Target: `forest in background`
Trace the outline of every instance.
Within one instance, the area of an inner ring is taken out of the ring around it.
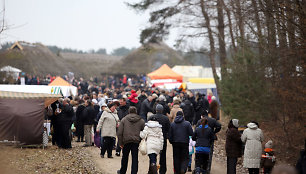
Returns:
[[[182,46],[194,42],[203,43],[203,47],[207,49],[214,76],[224,113],[232,118],[239,118],[242,125],[254,119],[259,122],[261,127],[265,132],[266,140],[271,139],[275,142],[275,148],[281,160],[294,163],[300,149],[304,144],[306,128],[306,107],[305,62],[306,16],[305,1],[299,0],[184,0],[169,2],[157,0],[140,0],[136,3],[128,4],[132,9],[138,12],[150,11],[149,25],[140,33],[140,43],[157,42],[166,38],[173,29],[182,30],[177,39],[177,45]],[[220,58],[222,80],[217,76],[215,58],[217,54]]]

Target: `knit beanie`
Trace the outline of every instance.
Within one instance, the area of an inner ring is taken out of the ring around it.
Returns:
[[[234,125],[237,129],[239,126],[239,120],[237,119],[232,119],[233,126]]]
[[[156,111],[161,111],[162,113],[163,109],[163,106],[161,104],[157,104],[156,107]]]
[[[271,148],[271,150],[273,146],[273,142],[274,141],[270,140],[265,144],[265,148]]]

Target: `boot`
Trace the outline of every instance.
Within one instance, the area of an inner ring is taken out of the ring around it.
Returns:
[[[152,163],[150,166],[152,173],[153,174],[158,174],[157,171],[157,167],[155,163]]]
[[[149,167],[149,169],[148,174],[154,174],[152,172],[152,168],[150,164]]]

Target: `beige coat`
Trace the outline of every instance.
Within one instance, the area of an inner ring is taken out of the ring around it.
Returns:
[[[250,123],[246,126],[248,126],[248,128],[244,130],[243,134],[241,137],[242,143],[243,141],[246,145],[245,146],[243,162],[243,166],[246,168],[260,168],[260,164],[262,152],[262,143],[264,139],[263,133],[261,129],[259,129],[255,123]]]
[[[119,121],[119,118],[117,114],[117,110],[116,110],[112,113],[110,109],[108,108],[106,108],[100,118],[97,126],[97,130],[101,129],[101,136],[104,137],[116,137],[116,128]]]
[[[173,109],[172,107],[169,117],[170,122],[172,123],[174,120],[178,111],[182,111],[183,113],[183,111],[178,104],[174,104],[176,105],[173,105]]]

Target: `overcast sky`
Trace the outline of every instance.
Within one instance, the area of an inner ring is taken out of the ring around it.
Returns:
[[[136,2],[139,0],[6,0],[5,3],[6,10],[5,15],[6,22],[11,28],[1,35],[0,38],[1,43],[8,41],[14,41],[21,40],[31,42],[40,42],[46,45],[56,45],[60,47],[77,49],[85,51],[91,49],[106,48],[109,54],[115,48],[123,46],[130,48],[140,46],[139,40],[139,36],[141,29],[148,25],[148,13],[144,14],[138,14],[133,10],[126,6],[123,2]],[[166,43],[172,47],[175,42],[170,38]],[[0,0],[2,10],[4,0]]]

